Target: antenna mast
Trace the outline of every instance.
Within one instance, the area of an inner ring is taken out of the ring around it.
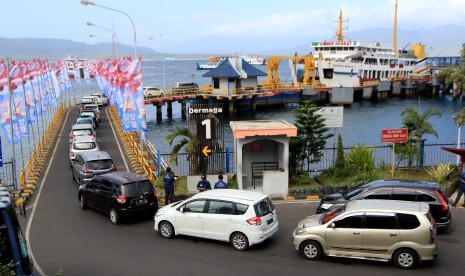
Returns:
[[[393,53],[396,58],[397,54],[396,42],[397,36],[397,0],[395,2],[395,7],[394,24],[393,41],[393,47],[392,45],[393,51]]]
[[[338,24],[338,30],[336,32],[337,41],[339,42],[343,42],[343,24],[342,9],[340,9],[339,19]]]

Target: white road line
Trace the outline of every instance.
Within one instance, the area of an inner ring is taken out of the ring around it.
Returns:
[[[34,264],[34,270],[40,275],[44,276],[46,275],[35,258],[32,249],[32,242],[30,239],[30,231],[33,219],[35,214],[36,208],[40,198],[42,190],[44,186],[52,163],[53,163],[59,142],[61,139],[61,135],[66,124],[69,114],[72,109],[69,109],[66,114],[66,116],[59,134],[51,157],[48,164],[47,168],[41,182],[37,195],[33,204],[32,205],[32,210],[30,218],[28,221],[26,229],[26,240],[29,241],[29,246],[30,254]]]
[[[107,120],[109,120],[110,125],[115,138],[115,140],[118,146],[118,148],[122,157],[126,170],[127,171],[129,171],[129,168],[124,155],[120,144],[115,132],[113,125],[112,120],[110,120],[110,117],[108,113],[108,108],[106,108],[105,111],[107,115]]]

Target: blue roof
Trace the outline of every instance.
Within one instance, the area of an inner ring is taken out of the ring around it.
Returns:
[[[237,78],[241,77],[237,70],[233,67],[229,61],[229,59],[225,59],[224,61],[220,63],[217,67],[209,71],[202,75],[203,77],[222,78]],[[242,69],[247,75],[247,77],[265,76],[268,74],[264,72],[247,63],[243,58],[242,61]]]

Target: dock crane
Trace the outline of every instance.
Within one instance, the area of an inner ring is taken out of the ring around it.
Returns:
[[[311,55],[299,56],[296,52],[294,56],[272,56],[268,57],[268,61],[267,78],[265,82],[265,86],[275,89],[284,87],[284,83],[282,83],[279,77],[278,69],[280,64],[282,60],[288,60],[292,78],[292,87],[297,88],[307,88],[311,86],[314,87],[318,84],[315,79],[315,59]],[[297,77],[297,68],[299,64],[303,64],[303,68],[304,72],[303,77],[300,81]]]

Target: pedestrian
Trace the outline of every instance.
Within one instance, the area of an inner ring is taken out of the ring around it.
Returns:
[[[464,195],[465,191],[465,171],[461,173],[459,179],[459,186],[457,192],[457,196],[454,203],[450,205],[455,207],[459,201],[463,193]],[[465,202],[463,206],[462,204],[463,207],[465,204]],[[464,198],[465,200],[465,197]]]
[[[201,192],[208,190],[211,190],[211,185],[207,178],[205,174],[204,173],[201,177],[201,179],[198,183],[197,185],[197,189],[200,193]]]
[[[167,167],[166,169],[166,173],[163,178],[165,191],[165,205],[169,205],[168,204],[173,202],[174,200],[175,180],[175,176],[170,167]]]
[[[227,183],[223,181],[223,176],[224,175],[220,174],[218,176],[218,181],[215,183],[214,188],[215,189],[226,189],[228,188],[228,184]]]

